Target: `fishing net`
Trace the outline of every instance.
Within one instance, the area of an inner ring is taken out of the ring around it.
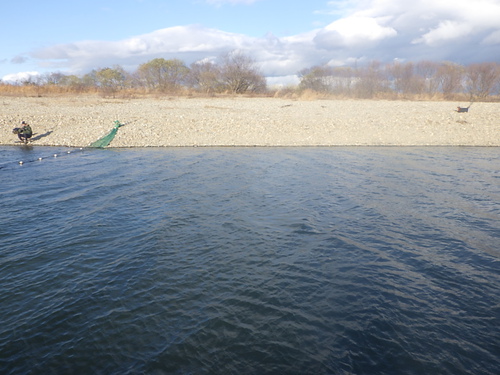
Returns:
[[[89,147],[96,148],[103,148],[108,146],[114,138],[119,128],[120,127],[124,125],[119,122],[120,121],[115,121],[114,124],[115,124],[112,130],[106,135],[94,142],[89,145]]]

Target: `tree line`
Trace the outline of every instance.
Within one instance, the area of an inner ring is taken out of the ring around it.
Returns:
[[[33,77],[20,84],[24,86],[55,87],[74,92],[86,92],[96,90],[105,95],[111,96],[121,91],[128,90],[142,91],[150,93],[178,94],[187,89],[192,89],[207,94],[220,93],[241,94],[249,92],[261,93],[267,90],[265,77],[261,74],[252,58],[242,53],[232,53],[220,57],[218,62],[206,61],[193,63],[189,68],[182,60],[172,59],[156,58],[142,64],[133,72],[127,72],[119,65],[96,69],[82,76],[68,75],[61,73],[49,73],[39,77]]]
[[[120,92],[126,91],[151,93],[178,94],[192,91],[210,95],[221,93],[237,94],[294,95],[299,96],[306,92],[327,97],[360,98],[365,99],[381,98],[390,99],[449,99],[492,100],[497,99],[500,92],[500,64],[493,62],[476,63],[465,66],[450,62],[421,61],[417,62],[394,62],[387,64],[374,61],[362,66],[350,66],[334,67],[327,65],[314,66],[298,72],[299,84],[282,88],[268,88],[264,77],[251,57],[238,51],[221,56],[217,61],[203,61],[194,63],[189,66],[179,59],[156,58],[142,64],[133,72],[127,72],[119,65],[96,69],[82,76],[51,73],[22,82],[21,86],[33,86],[47,88],[53,87],[72,92],[82,92],[97,91],[106,96],[113,96]]]
[[[317,66],[299,71],[300,81],[299,88],[340,96],[362,98],[366,99],[379,97],[411,99],[426,98],[442,98],[446,100],[466,96],[471,100],[485,100],[500,93],[500,64],[492,62],[478,63],[465,66],[449,62],[422,61],[418,62],[394,62],[387,65],[374,61],[363,67],[345,67]]]

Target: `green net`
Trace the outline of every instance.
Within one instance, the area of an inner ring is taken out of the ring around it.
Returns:
[[[108,146],[114,138],[116,134],[118,131],[119,127],[123,126],[125,124],[122,124],[118,121],[114,121],[115,124],[112,130],[106,135],[94,142],[89,145],[89,147],[96,148],[103,148]]]

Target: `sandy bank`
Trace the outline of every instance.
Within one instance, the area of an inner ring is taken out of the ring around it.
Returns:
[[[12,129],[20,125],[22,119],[31,124],[34,131],[34,145],[44,145],[84,147],[109,132],[115,119],[128,124],[120,129],[111,146],[115,147],[202,146],[344,146],[348,145],[407,146],[500,146],[500,103],[473,103],[469,113],[458,113],[453,110],[458,106],[467,104],[452,102],[429,102],[334,100],[298,101],[269,98],[235,98],[109,99],[94,97],[32,98],[0,97],[0,145],[17,145],[17,135],[12,134]]]

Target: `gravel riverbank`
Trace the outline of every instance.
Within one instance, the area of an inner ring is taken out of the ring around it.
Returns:
[[[106,134],[113,128],[113,122],[117,120],[127,124],[119,130],[110,147],[233,146],[437,146],[500,146],[500,103],[474,103],[468,113],[456,113],[456,107],[467,103],[443,102],[332,100],[299,101],[273,98],[210,98],[110,99],[89,96],[75,97],[0,97],[0,145],[19,145],[16,135],[11,131],[23,121],[28,122],[34,130],[33,145],[84,147]]]

